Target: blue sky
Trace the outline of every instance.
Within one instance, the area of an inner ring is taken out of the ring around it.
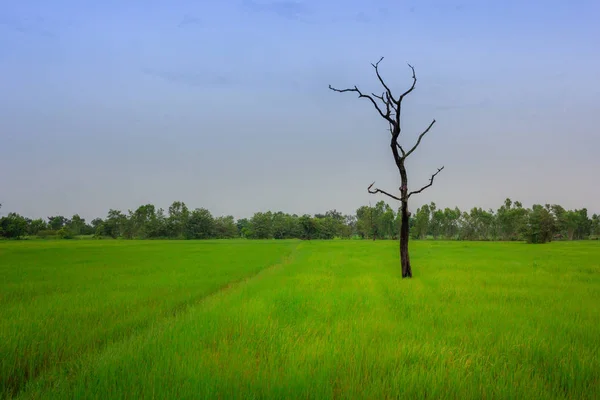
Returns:
[[[497,208],[507,196],[525,203],[558,203],[568,208],[584,207],[600,213],[600,186],[598,182],[600,138],[596,118],[600,111],[600,3],[593,1],[315,1],[254,1],[250,0],[192,1],[56,1],[5,0],[0,7],[0,200],[2,212],[15,211],[32,217],[78,213],[87,218],[105,215],[110,207],[126,211],[148,202],[166,209],[173,200],[184,200],[190,208],[205,207],[217,215],[250,216],[254,211],[279,210],[299,214],[321,212],[334,208],[347,213],[384,198],[367,194],[366,187],[373,181],[392,192],[400,183],[389,149],[389,132],[368,102],[349,94],[332,93],[327,87],[359,87],[365,91],[380,91],[370,63],[383,56],[382,73],[397,93],[411,84],[407,61],[414,65],[419,79],[416,90],[406,99],[403,111],[403,143],[411,144],[434,117],[438,121],[409,162],[409,187],[418,189],[439,166],[446,166],[431,189],[412,199],[411,209],[434,200],[438,206]]]

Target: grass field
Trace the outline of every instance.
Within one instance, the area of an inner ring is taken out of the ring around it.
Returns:
[[[0,372],[1,396],[28,398],[167,398],[180,399],[203,398],[442,398],[591,399],[600,397],[600,242],[553,243],[539,246],[519,243],[411,242],[414,279],[399,279],[398,243],[361,241],[306,242],[292,241],[92,241],[32,242],[0,242]]]

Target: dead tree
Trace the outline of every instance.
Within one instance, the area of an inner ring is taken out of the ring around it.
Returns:
[[[345,89],[337,89],[329,85],[329,89],[339,93],[350,92],[357,93],[359,98],[365,98],[369,100],[383,119],[388,122],[391,135],[390,147],[401,178],[401,185],[398,196],[377,188],[373,188],[374,182],[368,187],[368,192],[372,194],[380,193],[401,202],[401,214],[402,212],[400,235],[400,259],[403,278],[412,277],[412,273],[408,249],[409,235],[409,221],[408,200],[412,195],[420,193],[432,185],[436,176],[443,170],[443,166],[432,175],[428,184],[417,190],[408,191],[408,178],[405,166],[405,161],[419,146],[423,138],[435,124],[435,118],[419,136],[414,146],[406,151],[398,141],[401,131],[401,112],[402,102],[406,96],[414,90],[417,80],[414,67],[408,64],[412,72],[412,86],[398,97],[394,97],[391,90],[381,76],[378,68],[383,56],[377,63],[372,64],[378,79],[384,90],[380,96],[374,93],[364,94],[357,86]]]

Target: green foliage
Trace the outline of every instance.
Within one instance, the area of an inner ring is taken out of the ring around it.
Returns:
[[[78,214],[74,214],[69,222],[68,226],[68,230],[71,235],[76,236],[81,234],[85,226],[85,220],[81,218]],[[67,227],[62,227],[61,230],[66,228]]]
[[[430,205],[431,214],[431,218],[429,222],[429,228],[432,235],[434,239],[438,239],[441,235],[443,226],[444,218],[444,214],[443,210],[437,208],[436,204],[432,202]]]
[[[122,235],[126,230],[127,216],[120,211],[112,209],[110,209],[107,218],[101,223],[97,225],[96,230],[96,235],[101,236],[105,236],[109,237],[116,238]],[[127,235],[131,237],[134,235]]]
[[[29,235],[34,235],[34,236],[38,235],[41,231],[44,231],[48,229],[48,225],[44,220],[40,218],[41,219],[36,219],[29,222],[27,230]]]
[[[395,210],[382,200],[373,205],[359,207],[353,215],[345,215],[336,210],[300,216],[279,211],[256,212],[251,218],[243,218],[236,221],[232,216],[214,216],[206,208],[198,208],[192,211],[182,201],[175,201],[169,207],[167,213],[151,204],[146,204],[126,213],[111,209],[105,219],[96,218],[89,224],[77,214],[70,219],[60,216],[48,217],[48,223],[40,219],[32,220],[25,218],[27,235],[42,237],[66,237],[88,236],[131,239],[228,239],[237,238],[260,239],[321,239],[349,238],[397,240],[400,232],[401,218],[400,210]],[[598,215],[588,216],[587,209],[566,210],[559,205],[544,205],[545,211],[524,208],[520,202],[507,199],[496,212],[473,206],[469,212],[450,208],[440,209],[434,202],[422,205],[409,219],[410,234],[413,239],[480,240],[526,241],[533,243],[564,239],[577,240],[596,238],[600,235],[600,223]],[[8,234],[0,225],[0,236],[14,235],[14,229]],[[49,229],[56,234],[43,232]],[[540,223],[547,227],[542,229]]]
[[[545,208],[540,205],[533,205],[531,212],[528,213],[526,221],[522,228],[522,233],[527,242],[537,244],[550,242],[555,231],[555,220],[550,211],[550,207]]]
[[[356,213],[356,233],[363,238],[380,239],[394,239],[398,237],[400,225],[399,219],[397,219],[396,214],[392,208],[383,201],[379,201],[374,207],[368,206],[363,206],[358,209]]]
[[[316,234],[318,228],[317,221],[309,215],[305,214],[305,215],[301,216],[299,220],[300,225],[302,230],[301,231],[301,238],[310,240],[314,238]]]
[[[445,208],[442,220],[442,228],[443,236],[447,239],[456,239],[459,234],[460,230],[460,219],[462,214],[460,210],[456,207],[455,209]]]
[[[12,239],[18,239],[26,235],[27,233],[28,224],[26,219],[20,215],[16,213],[10,213],[6,216],[0,218],[0,236],[5,238]]]
[[[600,242],[555,242],[542,246],[525,246],[518,243],[494,243],[413,241],[411,247],[412,262],[419,265],[419,274],[409,281],[400,279],[396,255],[397,243],[386,241],[235,241],[196,242],[176,241],[152,243],[138,241],[0,242],[1,298],[0,387],[6,391],[21,388],[20,398],[54,399],[87,398],[279,398],[536,399],[596,399],[600,391],[600,339],[598,333],[600,290]]]
[[[507,198],[504,205],[501,206],[497,212],[498,224],[500,233],[502,236],[503,240],[520,240],[520,233],[526,220],[527,210],[523,208],[521,203],[517,201],[513,203],[510,199]]]
[[[186,238],[186,227],[189,220],[190,213],[187,207],[183,202],[179,201],[175,201],[169,208],[168,212],[167,227],[168,236],[172,238]]]
[[[238,229],[238,232],[239,236],[243,238],[247,238],[251,236],[250,227],[250,222],[247,218],[243,218],[238,220],[236,224]]]
[[[199,208],[192,211],[186,224],[186,228],[185,235],[187,239],[208,239],[214,237],[215,227],[215,222],[211,212],[203,208]]]
[[[411,236],[415,239],[425,239],[427,235],[429,228],[429,220],[431,215],[431,211],[430,206],[426,204],[417,209],[414,228],[411,231]]]
[[[47,229],[45,230],[40,230],[37,234],[36,236],[41,239],[50,239],[59,238],[58,233],[58,231],[56,231]]]
[[[68,227],[64,226],[57,231],[57,236],[62,239],[73,239],[75,235],[74,234]]]
[[[272,218],[273,214],[269,211],[270,212],[256,212],[250,220],[250,230],[251,238],[256,239],[269,239],[273,238],[273,233]]]
[[[596,238],[600,236],[600,216],[596,214],[595,213],[592,217],[590,225],[590,234],[591,236]]]
[[[297,215],[291,215],[281,212],[277,212],[273,214],[271,226],[272,226],[272,234],[274,239],[281,239],[300,238],[302,234],[299,219]]]
[[[48,226],[49,226],[51,230],[57,231],[67,224],[69,222],[68,219],[63,216],[51,216],[53,217],[48,217]]]
[[[237,227],[233,216],[227,216],[223,217],[219,217],[214,220],[214,236],[219,239],[232,239],[237,237],[238,235]]]

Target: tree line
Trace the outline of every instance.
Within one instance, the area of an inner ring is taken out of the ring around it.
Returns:
[[[96,218],[89,222],[76,214],[69,218],[62,216],[50,216],[45,219],[30,219],[13,212],[0,218],[0,236],[6,238],[19,238],[28,237],[68,239],[83,235],[102,238],[143,239],[227,239],[236,238],[259,239],[368,239],[372,240],[397,239],[401,225],[401,212],[380,201],[373,206],[362,205],[353,215],[346,215],[334,210],[312,215],[300,215],[281,212],[257,212],[251,217],[236,220],[233,216],[213,216],[209,210],[202,208],[191,210],[183,202],[175,201],[166,211],[151,204],[142,205],[134,211],[122,212],[111,208],[105,218]],[[543,243],[555,240],[570,240],[597,239],[600,235],[600,216],[596,214],[589,216],[586,208],[567,210],[559,205],[534,205],[528,209],[519,202],[508,199],[496,210],[475,207],[468,211],[462,211],[458,208],[438,208],[435,203],[425,204],[409,217],[409,230],[412,239],[474,240],[526,241],[532,243]]]

